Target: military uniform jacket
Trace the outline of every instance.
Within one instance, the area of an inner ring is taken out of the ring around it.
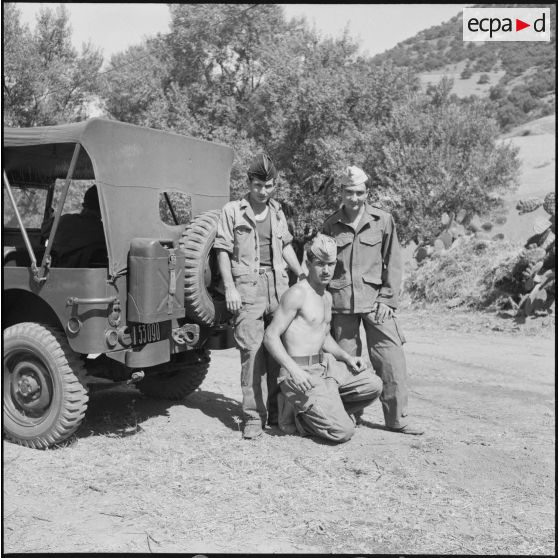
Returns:
[[[342,208],[326,219],[323,226],[323,232],[335,239],[337,246],[337,263],[332,280],[328,288],[332,295],[333,313],[370,313],[375,302],[382,302],[395,309],[398,304],[398,297],[402,276],[402,258],[401,249],[397,236],[394,221],[391,214],[366,203],[364,212],[355,230],[347,222]]]
[[[242,199],[229,202],[223,207],[217,229],[214,248],[226,250],[229,254],[233,279],[242,296],[248,298],[249,293],[256,284],[259,272],[260,256],[259,237],[257,231],[255,216],[249,201],[249,194]],[[278,201],[270,199],[268,203],[271,215],[272,255],[272,264],[278,298],[288,289],[288,282],[287,265],[282,255],[283,247],[292,242],[293,238],[288,229],[286,218]]]

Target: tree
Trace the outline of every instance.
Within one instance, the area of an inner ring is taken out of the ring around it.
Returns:
[[[294,221],[299,235],[307,224],[318,228],[327,214],[337,209],[340,199],[339,177],[347,165],[358,164],[373,177],[377,192],[391,196],[404,241],[422,231],[433,235],[443,212],[458,206],[489,208],[493,202],[483,194],[505,186],[511,181],[514,158],[506,148],[499,150],[494,141],[495,129],[484,110],[484,104],[451,100],[452,81],[445,79],[425,95],[418,94],[419,82],[413,70],[388,63],[378,64],[359,54],[359,46],[346,32],[338,38],[322,38],[302,20],[286,21],[281,6],[262,4],[172,4],[170,33],[148,40],[112,59],[106,77],[106,105],[112,115],[125,121],[166,129],[228,144],[236,150],[230,182],[233,199],[245,192],[246,170],[250,158],[258,151],[266,151],[275,159],[279,172],[277,195],[294,207]],[[501,176],[494,175],[494,169],[503,169]],[[399,51],[409,56],[404,46]]]
[[[432,242],[440,230],[441,214],[465,210],[470,217],[476,213],[482,215],[495,209],[501,205],[500,195],[511,187],[517,187],[516,177],[519,166],[516,149],[504,144],[496,144],[495,139],[499,131],[495,121],[489,118],[486,105],[478,101],[460,104],[450,102],[446,92],[441,95],[429,95],[417,94],[394,109],[392,119],[380,130],[381,150],[370,153],[365,165],[371,172],[374,189],[393,212],[402,241]]]
[[[68,13],[63,4],[54,9],[47,7],[41,9],[38,15],[36,28],[32,33],[28,26],[21,23],[19,11],[16,4],[6,3],[4,7],[4,87],[3,91],[5,124],[15,126],[36,126],[83,120],[87,115],[87,105],[98,90],[98,75],[102,62],[102,54],[89,43],[83,45],[81,55],[77,54],[71,43],[71,30]]]
[[[249,159],[257,150],[269,149],[269,140],[281,125],[278,114],[260,106],[269,99],[260,93],[266,83],[274,79],[275,70],[279,65],[292,58],[289,52],[291,40],[303,27],[299,21],[286,22],[281,7],[273,5],[227,4],[172,4],[171,9],[171,32],[167,35],[157,37],[112,58],[105,83],[105,94],[108,112],[118,119],[187,134],[204,139],[226,143],[236,149],[231,184],[234,198],[245,189],[245,170]],[[265,129],[266,135],[257,132]]]

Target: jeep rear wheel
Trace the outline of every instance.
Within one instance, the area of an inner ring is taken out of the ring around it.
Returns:
[[[209,365],[209,361],[203,363],[190,365],[181,370],[149,376],[135,385],[144,395],[151,397],[178,401],[195,391],[202,383],[208,373]]]
[[[220,279],[216,255],[212,249],[216,235],[217,227],[220,215],[220,210],[211,210],[200,214],[188,225],[183,234],[180,245],[185,254],[185,274],[184,278],[186,315],[193,320],[204,325],[210,325],[222,322],[226,315],[226,304],[224,296],[217,290]]]
[[[70,348],[62,332],[50,326],[27,322],[8,327],[4,332],[3,379],[3,430],[8,439],[21,445],[34,448],[45,448],[66,440],[80,425],[84,417],[88,401],[87,389],[81,384],[79,378],[83,370],[82,361]]]

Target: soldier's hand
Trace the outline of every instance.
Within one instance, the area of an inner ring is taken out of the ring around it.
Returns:
[[[242,304],[242,300],[240,294],[234,285],[225,288],[226,306],[228,311],[235,314],[241,309]]]
[[[301,368],[297,367],[289,372],[290,376],[290,380],[294,387],[303,392],[306,392],[314,387],[311,377],[308,373]]]
[[[375,312],[375,321],[381,324],[387,319],[389,319],[393,316],[394,310],[386,304],[379,302],[377,302],[373,304],[372,312]]]
[[[365,360],[361,357],[351,357],[347,363],[348,367],[350,368],[353,373],[359,373],[365,370],[367,366],[366,365]]]

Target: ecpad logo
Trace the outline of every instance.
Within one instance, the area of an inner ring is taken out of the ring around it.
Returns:
[[[550,8],[463,8],[463,41],[545,41],[550,42]]]

